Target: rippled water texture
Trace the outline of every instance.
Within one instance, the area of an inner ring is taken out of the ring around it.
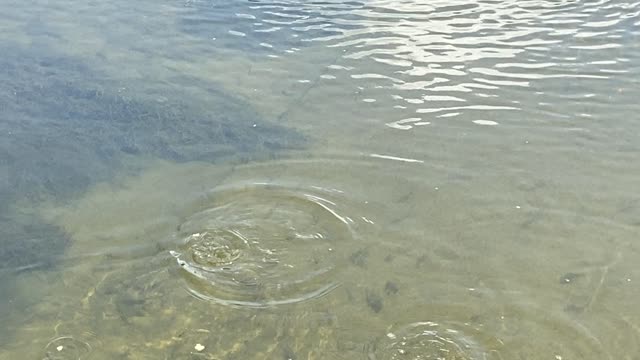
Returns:
[[[338,265],[343,267],[345,242],[354,242],[352,219],[339,214],[334,208],[337,204],[320,191],[317,195],[309,191],[274,187],[263,184],[218,190],[209,195],[212,199],[210,206],[191,216],[179,226],[182,245],[172,253],[190,285],[189,290],[196,297],[211,301],[240,306],[263,306],[296,303],[325,295],[338,286],[339,276],[333,273]]]
[[[0,359],[153,359],[546,360],[633,360],[640,354],[640,246],[639,147],[640,79],[640,1],[343,1],[202,0],[81,2],[72,0],[30,1],[0,0],[0,279]]]
[[[575,121],[594,116],[593,112],[615,99],[631,99],[636,78],[624,76],[638,72],[637,52],[628,50],[638,42],[638,4],[621,1],[553,1],[483,1],[471,3],[456,1],[416,2],[412,1],[322,2],[295,2],[215,3],[194,1],[188,4],[182,23],[184,31],[251,49],[262,47],[270,56],[284,56],[305,47],[321,46],[334,51],[335,57],[317,81],[348,78],[361,101],[370,103],[381,101],[383,106],[394,106],[397,119],[386,124],[394,129],[407,130],[436,121],[450,121],[455,118],[491,123],[498,120],[528,127],[538,124],[524,121],[532,114],[545,114],[544,122],[556,122],[562,128],[580,127]],[[603,94],[601,81],[616,78],[616,85]],[[236,13],[233,23],[229,25],[228,13]]]

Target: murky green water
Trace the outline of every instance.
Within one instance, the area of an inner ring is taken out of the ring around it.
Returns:
[[[327,1],[321,2],[279,1],[1,1],[0,27],[0,359],[385,359],[508,360],[638,359],[640,355],[640,166],[637,159],[640,152],[640,3],[628,1]]]

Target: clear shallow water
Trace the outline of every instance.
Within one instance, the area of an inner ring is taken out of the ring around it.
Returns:
[[[635,359],[640,351],[639,275],[637,134],[640,4],[627,1],[428,3],[409,1],[251,2],[3,2],[0,102],[0,244],[0,359]]]

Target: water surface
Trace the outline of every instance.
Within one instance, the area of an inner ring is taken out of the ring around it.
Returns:
[[[640,3],[625,1],[435,1],[249,1],[79,2],[66,0],[22,2],[1,1],[0,108],[0,358],[5,359],[579,359],[635,359],[640,351],[640,312],[638,308],[640,209],[637,123],[640,69]]]

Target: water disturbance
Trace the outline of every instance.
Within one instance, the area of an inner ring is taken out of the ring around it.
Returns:
[[[305,1],[290,0],[32,1],[0,0],[0,312],[0,359],[110,360],[114,359],[303,360],[635,360],[640,352],[640,245],[639,146],[640,80],[640,3],[624,0],[567,1],[347,0]]]
[[[295,303],[325,295],[338,286],[340,277],[334,273],[345,265],[344,243],[355,241],[352,226],[353,220],[338,212],[337,204],[330,199],[332,192],[319,189],[304,190],[267,184],[253,184],[244,186],[215,190],[206,196],[211,199],[206,208],[190,216],[179,227],[180,248],[171,251],[181,269],[189,290],[196,297],[225,304],[241,306],[262,306]]]

